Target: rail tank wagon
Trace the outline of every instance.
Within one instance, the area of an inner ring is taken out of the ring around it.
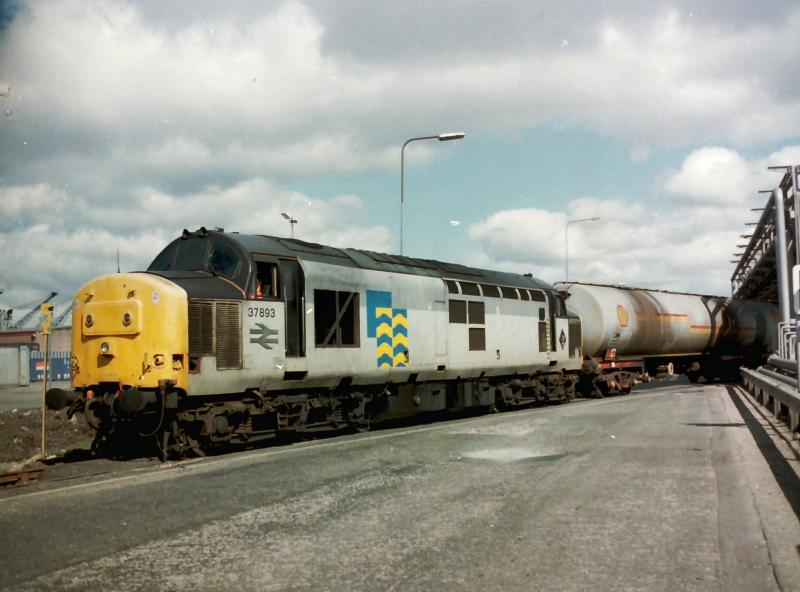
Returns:
[[[582,363],[580,320],[567,314],[563,294],[531,276],[476,269],[459,265],[352,249],[339,249],[300,240],[200,229],[175,239],[154,259],[147,271],[107,275],[87,282],[73,298],[72,392],[53,389],[47,393],[48,407],[83,411],[89,423],[98,430],[97,446],[153,437],[162,454],[201,450],[218,444],[251,442],[291,432],[349,428],[364,429],[374,423],[419,414],[511,407],[539,401],[572,399]]]
[[[778,316],[777,308],[772,304],[754,301],[739,301],[713,296],[583,283],[561,283],[554,286],[566,293],[568,310],[582,318],[584,355],[591,359],[585,368],[602,377],[601,382],[627,389],[635,374],[644,379],[659,372],[685,372],[692,382],[703,376],[709,379],[731,377],[741,364],[756,364],[774,349]]]

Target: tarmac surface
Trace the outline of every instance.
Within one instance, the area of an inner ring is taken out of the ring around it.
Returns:
[[[765,419],[737,387],[673,384],[627,396],[312,441],[168,465],[134,464],[132,470],[65,482],[51,481],[0,493],[0,551],[4,559],[0,589],[25,590],[515,590],[800,590],[800,485],[797,456],[784,429]]]

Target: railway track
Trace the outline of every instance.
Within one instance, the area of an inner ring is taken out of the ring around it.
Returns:
[[[24,485],[32,481],[37,480],[40,474],[44,471],[44,467],[39,467],[35,468],[28,468],[2,473],[0,473],[0,486],[17,486]]]

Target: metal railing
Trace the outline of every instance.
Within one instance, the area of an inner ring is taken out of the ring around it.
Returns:
[[[767,407],[777,418],[785,421],[792,432],[797,432],[800,424],[800,397],[798,393],[796,376],[790,376],[762,367],[757,370],[742,368],[741,371],[745,387],[755,398],[758,402]]]

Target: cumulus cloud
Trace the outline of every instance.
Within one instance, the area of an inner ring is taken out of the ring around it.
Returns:
[[[730,294],[730,276],[733,270],[732,255],[745,230],[744,222],[754,219],[746,200],[755,207],[758,187],[774,187],[781,177],[766,170],[767,163],[800,162],[800,147],[789,146],[760,159],[749,160],[733,150],[713,147],[699,149],[689,154],[680,167],[656,190],[661,196],[650,205],[587,196],[569,201],[566,213],[535,208],[500,211],[469,227],[469,236],[481,250],[470,258],[474,264],[520,272],[528,272],[552,282],[564,279],[565,240],[564,229],[568,220],[597,217],[601,220],[571,225],[569,231],[569,257],[570,279],[606,283],[620,283],[637,286],[726,295]]]
[[[0,187],[0,231],[6,232],[23,225],[32,225],[43,213],[61,210],[64,199],[46,183],[41,183],[36,185],[22,186],[14,186]]]
[[[533,259],[549,263],[563,254],[563,240],[560,236],[566,222],[566,214],[534,208],[499,211],[490,216],[485,220],[469,227],[469,237],[480,244],[485,253],[493,259],[506,262],[527,262]]]
[[[793,145],[766,158],[743,158],[744,149],[792,140],[800,126],[800,89],[793,57],[800,52],[800,7],[776,0],[751,8],[714,0],[699,10],[688,0],[676,0],[668,8],[627,0],[579,7],[511,1],[500,9],[491,3],[399,3],[378,7],[362,0],[339,3],[294,0],[272,3],[235,3],[227,10],[216,3],[53,0],[33,3],[3,14],[0,24],[0,82],[13,88],[2,104],[11,114],[0,119],[0,244],[7,255],[0,268],[10,299],[25,300],[56,282],[69,289],[90,273],[113,265],[118,247],[125,268],[143,267],[157,248],[185,226],[222,226],[247,232],[282,233],[280,211],[289,211],[300,220],[297,236],[331,244],[390,249],[389,230],[366,223],[356,194],[327,200],[284,189],[297,178],[397,171],[399,144],[411,134],[467,128],[472,137],[525,132],[541,126],[586,130],[627,146],[633,163],[642,163],[665,147],[701,146],[657,189],[664,202],[653,208],[593,196],[570,201],[567,212],[542,209],[500,210],[468,228],[469,235],[483,251],[471,256],[471,263],[523,268],[557,280],[566,218],[602,216],[600,224],[577,224],[569,232],[575,270],[608,281],[638,277],[655,285],[683,287],[678,265],[693,256],[722,270],[722,252],[729,252],[750,190],[775,186],[763,166],[798,161],[800,149]],[[443,158],[447,150],[419,145],[407,155],[419,164]],[[722,290],[724,272],[715,271],[710,286]]]
[[[37,222],[29,224],[24,220],[13,229],[5,228],[0,235],[0,281],[7,288],[3,298],[17,303],[34,301],[56,287],[65,296],[69,296],[83,283],[97,274],[115,272],[117,250],[123,270],[143,270],[160,250],[185,227],[193,230],[203,225],[209,228],[222,227],[229,231],[286,236],[291,232],[280,212],[289,212],[299,221],[295,228],[295,237],[342,247],[362,247],[388,251],[393,240],[387,228],[367,224],[363,217],[363,204],[357,196],[342,196],[328,200],[319,200],[297,192],[283,190],[262,179],[255,179],[225,187],[213,187],[201,192],[174,195],[145,185],[134,190],[134,197],[128,204],[112,204],[102,207],[82,201],[66,192],[43,185],[10,188],[0,191],[0,212],[13,211],[25,198],[48,206],[26,212],[35,212]],[[63,224],[64,213],[68,208],[80,223],[77,227]]]
[[[669,179],[665,188],[679,198],[690,200],[700,200],[704,202],[724,204],[734,201],[739,203],[743,202],[752,189],[747,183],[750,179],[751,172],[748,163],[739,154],[732,150],[718,147],[707,147],[692,152],[684,161],[680,170]]]
[[[410,28],[407,10],[358,7],[360,19],[348,19],[349,11],[293,1],[269,6],[244,22],[232,13],[216,19],[197,17],[165,27],[137,6],[113,0],[89,4],[72,0],[31,4],[0,39],[0,69],[15,89],[16,126],[5,126],[10,138],[0,146],[0,156],[24,174],[33,148],[39,153],[97,152],[98,147],[111,147],[124,156],[127,166],[152,171],[154,161],[165,167],[212,166],[218,173],[291,175],[394,168],[397,142],[415,128],[471,128],[517,129],[559,122],[600,131],[630,143],[633,160],[643,160],[654,148],[713,141],[749,144],[792,137],[800,122],[800,100],[795,76],[786,76],[790,56],[800,52],[800,9],[784,10],[785,19],[770,23],[742,21],[722,32],[708,21],[674,9],[631,10],[628,2],[602,11],[577,31],[573,12],[549,7],[546,21],[523,3],[508,10],[474,15],[474,22],[447,9],[432,9],[431,21],[415,20],[416,29],[403,38],[405,47],[431,49],[417,59],[391,60],[386,53],[365,51],[382,40],[385,51],[398,31]],[[494,24],[478,45],[493,51],[476,51],[473,35],[460,37],[450,30],[483,28],[486,20]],[[425,27],[448,22],[447,34],[432,36],[448,44],[431,46]],[[545,45],[529,41],[556,32],[557,42]],[[564,31],[574,31],[569,46],[562,46]],[[369,38],[362,25],[373,22]],[[781,52],[774,52],[776,39],[781,39]]]
[[[731,220],[721,220],[718,212],[699,208],[678,216],[667,210],[659,209],[646,211],[612,200],[589,198],[602,212],[614,212],[613,218],[605,217],[599,221],[571,226],[569,232],[569,275],[572,280],[605,283],[616,283],[681,291],[729,293],[729,255],[738,237],[736,214],[731,212]],[[473,257],[471,261],[484,267],[531,273],[553,283],[564,279],[565,247],[564,227],[567,217],[560,213],[531,209],[497,213],[470,228],[470,238],[480,246],[482,256]],[[503,234],[502,219],[513,219],[523,231]],[[570,202],[570,212],[581,209],[581,200]]]
[[[706,147],[693,151],[686,157],[679,170],[671,174],[666,183],[665,189],[676,202],[742,207],[752,202],[757,190],[774,188],[780,177],[769,170],[770,166],[789,166],[800,161],[800,146],[787,146],[761,159],[747,160],[734,150],[720,147]]]

